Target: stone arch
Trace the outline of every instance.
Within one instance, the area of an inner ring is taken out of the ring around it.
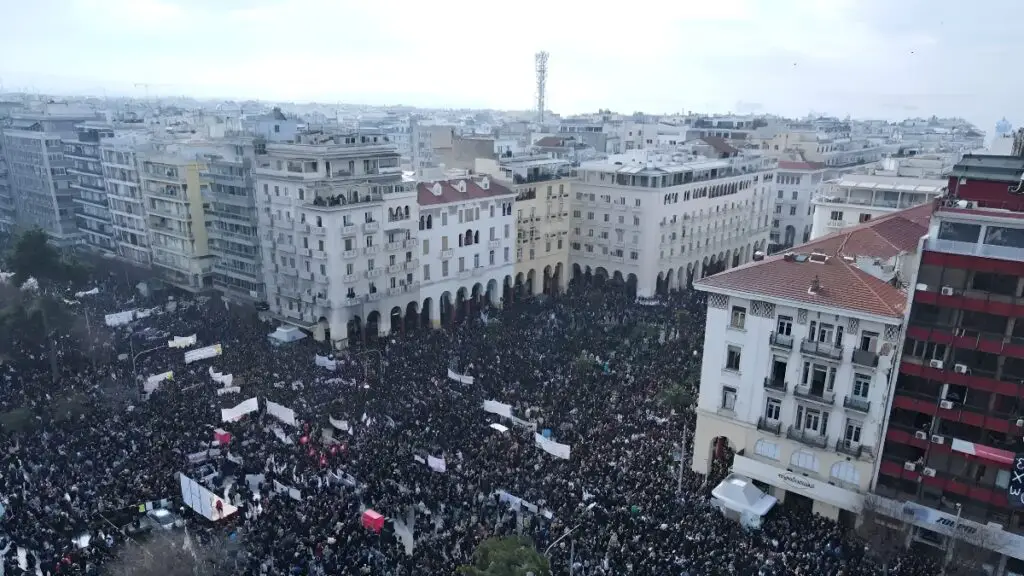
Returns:
[[[347,334],[349,342],[357,342],[362,340],[363,334],[363,328],[361,316],[353,315],[347,323]]]
[[[693,283],[694,277],[694,263],[688,263],[685,270],[687,287],[691,288]]]
[[[792,225],[787,225],[784,230],[784,235],[783,244],[788,247],[791,247],[795,245],[796,235],[796,228]]]
[[[331,337],[330,324],[328,320],[325,316],[320,316],[317,322],[317,326],[318,330],[322,335],[324,341],[331,342],[332,338]]]
[[[550,265],[546,265],[543,270],[542,290],[544,294],[552,295],[552,286],[553,282],[552,273],[552,268]]]
[[[514,290],[515,295],[517,298],[521,298],[525,295],[526,283],[526,275],[522,272],[520,272],[515,275]]]
[[[556,295],[561,291],[563,273],[563,264],[560,262],[555,266],[552,278],[552,283],[553,289],[552,293]]]
[[[428,214],[427,216],[426,223],[426,228],[428,229],[432,229],[432,215]]]
[[[706,277],[709,273],[709,257],[705,256],[702,260],[701,270],[700,273],[700,277],[702,278]]]
[[[470,303],[469,292],[466,287],[459,287],[457,290],[455,300],[455,309],[456,319],[464,319],[467,312],[468,312]]]
[[[590,266],[586,266],[584,269],[584,281],[589,284],[592,280],[593,278],[593,274],[592,270]]]
[[[492,278],[487,282],[485,294],[488,304],[492,306],[499,306],[501,296],[498,290],[498,281]]]
[[[420,315],[421,315],[421,319],[420,324],[423,326],[432,326],[432,321],[431,317],[433,304],[432,298],[428,298],[424,299]]]
[[[594,274],[595,282],[599,285],[603,285],[609,279],[609,275],[607,271],[604,267],[596,267]]]
[[[656,280],[655,290],[656,294],[662,294],[666,291],[665,287],[666,283],[664,272],[659,271]]]
[[[390,312],[389,319],[392,332],[402,330],[403,326],[403,310],[401,306],[394,306]]]
[[[616,270],[613,274],[612,281],[617,285],[624,285],[624,280],[621,271]]]
[[[632,300],[636,298],[638,287],[638,278],[635,274],[631,273],[626,276],[626,289],[628,297]]]
[[[573,272],[572,280],[575,281],[582,279],[583,273],[581,266],[577,263],[574,263],[572,268]]]
[[[675,271],[672,267],[666,271],[665,275],[666,283],[666,294],[672,291],[677,288],[676,278]]]
[[[728,437],[723,436],[719,436],[712,439],[709,447],[710,453],[709,463],[711,467],[708,475],[723,478],[732,467],[734,452]]]
[[[732,263],[732,251],[733,250],[729,249],[724,252],[723,266],[727,268],[731,267]]]
[[[791,454],[790,461],[790,466],[799,468],[817,473],[820,463],[818,457],[812,452],[802,449],[798,449]]]
[[[367,340],[375,340],[379,335],[381,319],[380,311],[374,310],[367,315],[365,334]]]
[[[503,282],[502,295],[503,305],[508,305],[513,301],[515,288],[515,283],[511,275],[505,275]]]
[[[416,301],[412,301],[407,304],[404,318],[405,318],[404,326],[406,331],[412,331],[418,329],[420,325],[420,317],[418,309],[418,304]]]
[[[830,472],[830,478],[834,479],[849,485],[856,486],[860,486],[860,472],[851,462],[843,461],[839,461],[832,465]]]
[[[530,269],[527,274],[526,279],[526,285],[525,287],[529,296],[535,293],[536,279],[536,272],[534,269]]]
[[[454,321],[455,315],[455,310],[452,295],[449,291],[446,291],[441,294],[439,301],[439,305],[440,319],[443,325],[449,325]]]
[[[472,286],[471,293],[471,297],[474,302],[483,296],[484,292],[484,287],[479,281]]]

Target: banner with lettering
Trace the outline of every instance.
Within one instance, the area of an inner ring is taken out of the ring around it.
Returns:
[[[1008,504],[1010,508],[1016,509],[1020,509],[1024,508],[1024,453],[1017,453],[1014,457],[1011,471],[1011,477],[1008,486]]]
[[[185,352],[184,357],[185,363],[189,364],[195,361],[216,357],[222,355],[222,349],[221,344],[217,344]]]

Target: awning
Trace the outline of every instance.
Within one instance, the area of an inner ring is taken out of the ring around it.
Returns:
[[[1010,466],[1014,463],[1014,453],[1009,451],[957,439],[953,439],[951,443],[951,450],[993,462]]]
[[[752,479],[733,473],[712,490],[712,496],[721,501],[730,508],[738,512],[751,514],[762,517],[767,514],[776,503],[777,499],[764,493],[754,485]]]

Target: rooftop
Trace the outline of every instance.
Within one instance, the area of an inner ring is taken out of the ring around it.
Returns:
[[[904,253],[916,252],[919,239],[926,234],[934,205],[929,203],[924,205],[886,215],[857,226],[844,229],[792,249],[785,254],[777,254],[714,275],[698,281],[695,286],[699,289],[711,292],[726,291],[750,294],[751,298],[779,299],[891,318],[902,318],[906,303],[906,294],[899,288],[859,268],[858,259],[887,260]]]
[[[419,206],[437,205],[461,202],[469,200],[478,200],[507,195],[515,195],[513,191],[490,178],[486,177],[479,180],[464,178],[431,182],[422,182],[417,184],[417,193]]]
[[[958,178],[963,177],[972,179],[1002,181],[1015,183],[1021,180],[1024,170],[1024,158],[1013,156],[969,154],[962,157],[960,161],[955,164],[950,175]]]
[[[892,176],[858,175],[850,175],[844,175],[831,183],[841,187],[880,190],[940,194],[948,186],[948,179],[932,179]]]
[[[778,165],[779,170],[815,171],[826,169],[826,164],[821,162],[800,161],[788,160],[779,160]]]
[[[730,157],[739,153],[738,149],[732,146],[723,138],[711,136],[707,136],[702,138],[703,141],[721,155]]]

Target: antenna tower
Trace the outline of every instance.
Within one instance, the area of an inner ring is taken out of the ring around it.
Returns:
[[[542,123],[544,121],[545,105],[545,98],[547,71],[547,65],[549,54],[545,51],[540,51],[535,54],[535,64],[537,91],[537,108],[538,122]]]

